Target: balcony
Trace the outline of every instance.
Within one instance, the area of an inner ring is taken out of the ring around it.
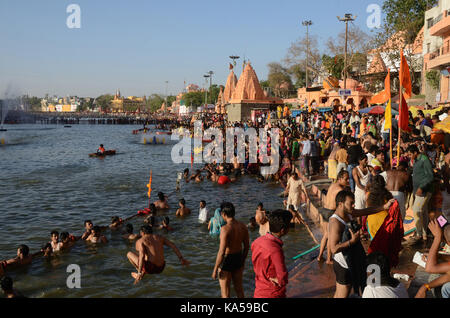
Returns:
[[[429,24],[429,29],[430,35],[435,36],[439,36],[444,37],[448,35],[450,35],[450,10],[446,11],[440,15]]]
[[[427,69],[439,69],[444,67],[450,65],[450,41],[447,41],[444,46],[435,51],[430,54]]]

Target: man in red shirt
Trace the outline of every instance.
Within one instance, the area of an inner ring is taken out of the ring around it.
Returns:
[[[255,277],[255,287],[254,298],[286,298],[286,287],[288,283],[288,274],[285,262],[284,254],[282,249],[283,245],[281,238],[289,232],[289,226],[293,215],[287,211],[282,210],[278,210],[273,212],[267,212],[269,224],[270,232],[254,241],[251,247],[252,253],[252,262],[254,267]]]

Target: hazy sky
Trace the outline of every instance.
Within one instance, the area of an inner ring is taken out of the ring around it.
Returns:
[[[282,61],[290,44],[305,33],[305,28],[301,24],[301,20],[310,19],[315,23],[310,29],[310,33],[317,36],[322,48],[327,39],[344,30],[344,24],[338,21],[336,16],[352,13],[358,16],[356,24],[368,33],[366,8],[371,4],[382,4],[383,0],[232,0],[226,1],[208,0],[167,0],[163,1],[145,0],[38,0],[0,0],[0,97],[15,93],[35,95],[42,98],[46,93],[61,95],[96,96],[106,93],[113,94],[118,87],[124,95],[149,95],[153,93],[165,93],[168,80],[168,93],[176,94],[183,89],[183,82],[205,85],[203,75],[208,71],[214,71],[213,83],[224,84],[228,73],[229,55],[237,55],[249,58],[261,81],[267,77],[267,64],[273,61]],[[66,12],[67,7],[74,2],[81,7],[81,29],[69,29],[65,23],[70,14]],[[240,74],[241,68],[237,67],[236,74]]]

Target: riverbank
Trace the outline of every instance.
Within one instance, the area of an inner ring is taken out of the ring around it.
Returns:
[[[333,298],[335,290],[335,274],[333,269],[333,265],[329,265],[324,262],[318,262],[317,259],[319,253],[319,249],[314,249],[313,251],[299,258],[289,272],[289,281],[287,295],[290,298]],[[399,256],[399,265],[391,272],[401,274],[405,274],[409,276],[409,281],[400,280],[405,286],[408,291],[409,297],[413,298],[423,284],[428,283],[429,274],[424,269],[412,262],[415,253],[418,251],[422,253],[427,252],[432,242],[430,240],[427,244],[415,245],[411,245],[406,239],[402,244],[403,248]],[[301,174],[302,181],[304,181],[308,197],[306,206],[305,215],[313,227],[313,232],[316,239],[320,242],[323,236],[322,227],[324,220],[319,211],[324,198],[324,194],[323,189],[327,190],[332,181],[328,179],[319,179],[311,181]],[[367,253],[370,242],[364,241],[363,245]],[[324,256],[326,259],[326,250]]]

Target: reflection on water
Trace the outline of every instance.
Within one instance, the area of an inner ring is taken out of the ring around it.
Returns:
[[[282,190],[276,185],[267,184],[261,185],[254,178],[244,177],[234,185],[223,187],[206,182],[199,184],[182,184],[180,193],[175,192],[177,173],[191,165],[174,165],[170,158],[171,146],[152,146],[139,144],[139,136],[131,135],[136,126],[74,126],[70,129],[24,125],[7,134],[14,140],[32,140],[12,147],[4,147],[0,151],[0,200],[0,260],[15,256],[18,244],[27,244],[34,253],[49,241],[51,230],[67,231],[76,235],[82,235],[84,220],[90,219],[97,225],[107,225],[111,217],[116,215],[125,218],[133,215],[148,204],[146,184],[153,170],[152,201],[156,199],[156,194],[161,191],[169,195],[170,211],[159,214],[158,223],[165,216],[169,216],[175,231],[165,235],[176,244],[191,265],[183,268],[171,249],[165,249],[167,265],[164,274],[146,277],[140,285],[134,286],[130,274],[133,269],[126,257],[127,252],[134,249],[134,245],[122,239],[119,232],[105,232],[109,243],[105,245],[96,245],[79,242],[69,252],[48,260],[41,258],[36,259],[30,267],[8,273],[13,277],[17,288],[28,297],[220,297],[218,282],[211,279],[219,241],[209,236],[206,226],[198,223],[197,219],[200,200],[207,200],[210,217],[223,200],[232,201],[236,205],[237,217],[240,221],[247,223],[259,202],[263,202],[268,210],[282,207],[282,200],[277,195]],[[292,257],[314,245],[304,228],[298,227],[285,238],[285,252],[288,266],[292,265]],[[81,269],[81,289],[71,290],[66,287],[67,267],[71,264],[78,264]],[[251,297],[254,289],[254,276],[249,255],[247,260],[244,281],[244,288],[247,297]],[[121,155],[103,159],[89,158],[88,154],[96,151],[101,143],[108,149],[116,149]],[[174,214],[180,198],[186,198],[187,206],[193,210],[193,215],[184,219],[177,219]],[[141,218],[131,220],[136,232],[144,222]],[[257,232],[252,232],[250,236],[252,241],[257,238]]]

